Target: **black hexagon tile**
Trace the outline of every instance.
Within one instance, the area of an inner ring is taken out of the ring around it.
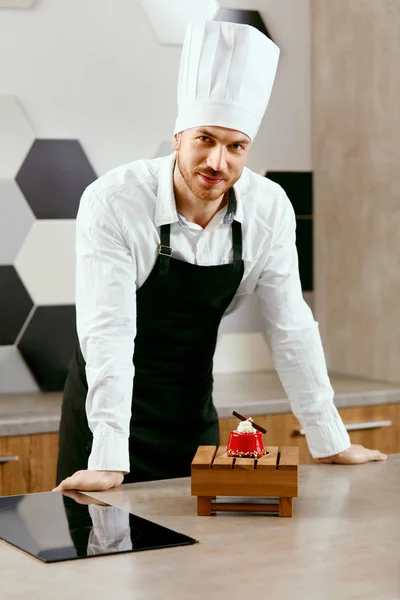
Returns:
[[[313,176],[312,172],[268,171],[265,176],[280,185],[285,191],[293,206],[296,216],[296,243],[299,260],[299,268],[302,287],[303,291],[313,291],[313,180]]]
[[[237,9],[221,8],[215,16],[214,20],[219,21],[247,24],[256,28],[273,41],[263,20],[259,12],[255,10],[247,10]]]
[[[313,291],[313,223],[312,219],[296,219],[296,244],[298,253],[300,277],[303,291]]]
[[[312,215],[313,211],[313,176],[312,172],[288,171],[270,171],[265,174],[266,177],[279,184],[284,189],[294,208],[296,215]]]
[[[85,188],[96,179],[96,175],[78,140],[58,140],[36,139],[18,173],[16,180],[31,207],[37,219],[72,219],[76,218],[80,198]]]
[[[33,303],[27,291],[13,266],[0,266],[0,345],[12,345],[15,341],[23,326],[31,310]]]
[[[59,391],[63,389],[69,363],[77,344],[76,323],[76,312],[74,306],[66,305],[64,306],[41,306],[36,308],[35,312],[18,344],[18,348],[38,383],[42,391]]]

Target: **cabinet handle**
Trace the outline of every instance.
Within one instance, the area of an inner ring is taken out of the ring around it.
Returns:
[[[19,456],[15,456],[17,455],[13,456],[0,456],[0,464],[9,462],[14,461],[14,462],[19,461]]]
[[[357,423],[345,424],[346,431],[354,431],[363,430],[376,429],[384,427],[388,427],[392,426],[392,420],[384,420],[380,421],[376,421]],[[305,435],[305,429],[294,430],[294,435],[298,435],[303,436]]]

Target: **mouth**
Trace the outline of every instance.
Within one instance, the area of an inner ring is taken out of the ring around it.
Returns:
[[[199,176],[202,180],[204,182],[211,185],[215,185],[224,181],[224,178],[217,178],[209,177],[201,173],[198,173]]]

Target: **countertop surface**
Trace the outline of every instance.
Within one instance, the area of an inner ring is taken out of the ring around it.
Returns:
[[[291,412],[290,405],[275,371],[215,375],[213,398],[220,418],[231,417],[232,409],[251,416]],[[40,393],[36,394],[0,395],[0,436],[25,435],[39,433],[57,432],[59,427],[62,393]],[[354,406],[400,403],[400,384],[393,384],[330,373],[332,385],[335,391],[335,404],[340,408]]]
[[[79,598],[98,600],[114,598],[142,600],[181,599],[238,600],[244,598],[276,600],[344,600],[351,599],[374,600],[398,600],[400,596],[400,455],[391,455],[386,462],[354,466],[310,465],[300,467],[299,498],[294,499],[294,518],[280,518],[276,516],[244,513],[221,513],[212,517],[196,517],[196,498],[190,496],[190,479],[182,479],[125,485],[113,491],[92,494],[99,499],[196,538],[200,543],[190,546],[94,558],[47,565],[0,541],[0,597],[5,600],[28,598],[67,600]]]

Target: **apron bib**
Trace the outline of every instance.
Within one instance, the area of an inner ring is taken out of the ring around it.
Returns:
[[[241,223],[232,221],[233,263],[216,266],[201,266],[173,259],[170,244],[170,225],[161,225],[159,254],[153,270],[136,294],[137,312],[137,330],[133,360],[135,367],[129,446],[130,458],[130,473],[125,476],[125,482],[144,481],[189,476],[191,463],[198,445],[219,445],[218,416],[212,400],[213,376],[213,360],[220,321],[235,295],[243,276],[242,243]],[[65,385],[60,430],[59,458],[57,478],[58,482],[78,470],[86,469],[91,447],[92,435],[88,427],[85,406],[87,387],[84,360],[79,345],[71,361]]]

